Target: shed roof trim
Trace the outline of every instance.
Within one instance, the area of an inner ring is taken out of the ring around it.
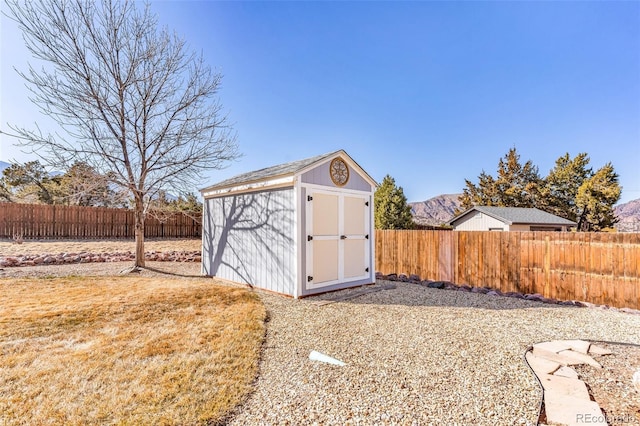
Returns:
[[[264,181],[279,177],[289,176],[304,172],[323,162],[338,156],[342,156],[358,167],[361,172],[372,184],[376,185],[378,184],[343,150],[339,150],[333,152],[304,159],[273,166],[242,174],[233,177],[207,187],[200,189],[201,193],[209,192],[215,190]]]
[[[520,224],[549,225],[576,226],[576,222],[571,221],[536,208],[503,207],[485,206],[474,206],[449,221],[448,224],[453,226],[455,222],[474,211],[477,211],[488,215],[509,225]]]

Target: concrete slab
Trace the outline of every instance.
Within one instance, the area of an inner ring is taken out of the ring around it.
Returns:
[[[565,395],[585,400],[590,400],[589,392],[584,382],[578,379],[569,378],[547,374],[543,374],[538,376],[541,382],[545,392],[545,401],[547,401],[546,396],[547,392],[550,392],[555,395]]]
[[[571,361],[568,361],[568,365],[572,365],[585,364],[590,365],[596,368],[601,369],[602,365],[595,361],[591,356],[577,352],[573,350],[566,350],[558,353],[558,355],[566,357]]]
[[[578,374],[574,369],[570,367],[563,366],[559,368],[553,373],[553,375],[563,377],[574,379],[579,379],[579,375]]]
[[[608,355],[613,354],[613,352],[607,349],[592,344],[589,349],[589,353],[591,354],[598,355]]]
[[[562,366],[560,364],[541,357],[534,355],[530,350],[525,356],[527,361],[532,369],[536,375],[547,374],[551,374],[553,373]]]
[[[544,391],[545,406],[545,410],[548,423],[554,423],[573,426],[589,424],[590,425],[606,426],[607,422],[599,406],[596,402],[566,395],[552,391]]]

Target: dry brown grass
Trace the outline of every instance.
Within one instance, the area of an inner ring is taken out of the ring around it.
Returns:
[[[265,308],[256,295],[244,289],[219,286],[208,280],[172,280],[137,277],[79,277],[73,278],[0,280],[0,424],[201,424],[218,422],[236,406],[250,390],[257,371],[261,343],[264,336]]]
[[[2,240],[0,243],[0,256],[14,256],[20,254],[56,254],[68,252],[76,252],[107,253],[129,251],[135,251],[135,241],[129,240],[26,240],[21,244],[16,244],[9,240]],[[145,251],[200,251],[202,242],[201,239],[150,239],[145,241]]]

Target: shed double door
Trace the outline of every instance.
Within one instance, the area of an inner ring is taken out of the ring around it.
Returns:
[[[310,190],[307,199],[307,213],[306,217],[307,241],[306,246],[307,288],[320,287],[367,278],[369,274],[370,262],[369,227],[370,221],[370,207],[369,196],[355,193],[343,193],[315,190]]]

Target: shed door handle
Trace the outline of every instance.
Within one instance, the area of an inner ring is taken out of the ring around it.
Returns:
[[[343,235],[339,238],[343,240],[348,238],[347,237],[346,235],[345,235]]]

